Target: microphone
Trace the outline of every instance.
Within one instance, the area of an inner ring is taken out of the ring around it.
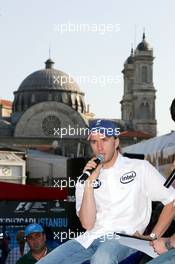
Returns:
[[[165,182],[164,185],[166,188],[169,188],[171,184],[172,184],[175,179],[175,168],[171,173],[170,175]]]
[[[86,180],[96,168],[91,168],[93,169],[89,169],[84,172],[79,178],[79,182],[81,182],[83,184]],[[103,162],[104,160],[104,156],[101,154],[100,153],[94,161],[97,165]]]

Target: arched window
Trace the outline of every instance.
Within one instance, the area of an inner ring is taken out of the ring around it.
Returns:
[[[31,99],[31,103],[34,103],[35,101],[35,94],[32,94]]]
[[[130,112],[129,115],[129,121],[132,121],[133,117],[132,112]]]
[[[142,78],[142,82],[147,83],[148,81],[148,70],[147,66],[142,66],[142,76],[141,74]]]
[[[80,104],[80,100],[78,95],[77,94],[75,103],[76,105],[76,111],[80,112],[79,111],[80,109],[79,108]]]
[[[139,113],[139,118],[142,119],[149,119],[150,117],[150,107],[147,101],[146,100],[142,102],[140,106]]]
[[[52,94],[50,92],[48,95],[48,101],[52,101]]]

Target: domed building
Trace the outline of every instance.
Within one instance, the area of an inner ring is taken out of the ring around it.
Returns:
[[[11,116],[0,122],[0,128],[6,136],[10,135],[14,138],[30,143],[32,141],[38,144],[51,144],[56,140],[60,148],[63,155],[67,155],[76,156],[77,150],[77,144],[81,142],[82,148],[80,145],[78,151],[83,151],[84,141],[87,135],[88,130],[87,130],[86,107],[84,100],[84,94],[80,89],[76,82],[67,74],[54,68],[54,62],[49,58],[45,63],[45,69],[39,70],[31,74],[24,79],[20,85],[17,91],[14,92],[14,98]]]
[[[68,129],[77,129],[78,127],[85,128],[86,124],[85,120],[83,117],[86,108],[84,100],[84,94],[72,78],[64,72],[54,69],[53,66],[54,62],[50,59],[45,62],[46,66],[45,69],[34,72],[24,79],[19,88],[14,94],[15,96],[12,109],[11,121],[14,128],[14,137],[51,137],[56,136],[60,138],[62,137],[61,133],[61,129],[64,130],[64,138],[77,137],[69,132]]]

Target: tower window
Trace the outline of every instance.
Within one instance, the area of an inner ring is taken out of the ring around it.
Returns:
[[[141,74],[142,78],[142,82],[147,83],[148,81],[148,71],[147,66],[142,66],[142,76]]]
[[[140,106],[139,113],[139,118],[142,119],[148,119],[146,120],[150,119],[151,115],[150,114],[150,107],[147,101],[145,99]]]

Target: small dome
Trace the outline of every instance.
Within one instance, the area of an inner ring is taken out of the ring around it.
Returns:
[[[142,42],[139,43],[137,47],[138,50],[141,51],[146,51],[150,50],[149,44],[145,41],[145,33],[143,33],[143,38]]]
[[[127,64],[133,64],[134,60],[132,56],[129,56],[126,61]]]
[[[131,50],[131,54],[127,59],[125,63],[126,64],[133,64],[134,62],[133,51],[133,47]]]

